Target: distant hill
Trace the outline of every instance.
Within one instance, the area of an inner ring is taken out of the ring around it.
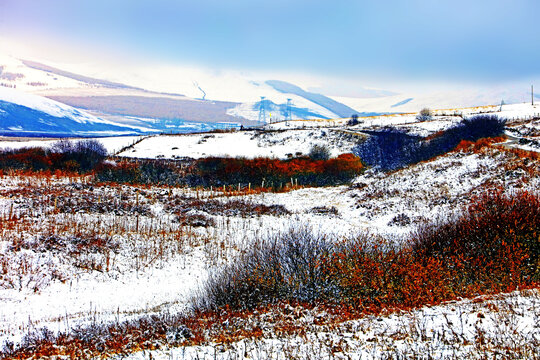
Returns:
[[[0,87],[0,135],[23,136],[102,136],[138,134],[157,131],[148,128],[128,126],[107,121],[91,115],[85,112],[46,98],[20,92],[12,89]]]
[[[319,93],[306,91],[296,85],[281,80],[258,81],[248,78],[241,73],[224,73],[201,70],[183,69],[170,73],[153,72],[151,77],[140,80],[144,76],[128,77],[120,81],[109,81],[105,73],[91,76],[81,74],[31,60],[20,60],[0,54],[0,86],[13,88],[47,97],[69,105],[106,115],[143,117],[165,119],[177,119],[207,123],[218,123],[225,122],[252,125],[258,123],[258,113],[261,106],[260,97],[264,96],[267,100],[268,110],[272,112],[272,120],[284,120],[288,114],[287,99],[292,99],[291,115],[297,119],[329,118],[346,117],[358,112],[350,107]],[[115,79],[122,78],[119,74],[114,74]],[[370,115],[369,111],[360,115]]]
[[[284,81],[276,80],[269,80],[265,82],[274,88],[279,91],[286,94],[294,94],[302,97],[308,100],[329,110],[335,114],[339,117],[348,117],[357,112],[353,109],[324,95],[316,93],[308,92],[293,84]]]
[[[95,85],[99,85],[110,88],[124,88],[137,89],[126,85],[105,80],[88,77],[66,71],[42,64],[37,62],[26,60],[21,60],[22,64],[30,68],[43,71],[79,81],[85,83]]]

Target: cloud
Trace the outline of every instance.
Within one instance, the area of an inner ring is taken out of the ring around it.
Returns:
[[[402,0],[374,1],[284,1],[237,0],[227,1],[201,0],[196,2],[164,0],[98,0],[90,1],[50,0],[46,2],[27,0],[1,0],[0,31],[14,37],[36,38],[35,42],[62,43],[67,47],[84,47],[168,62],[185,62],[225,68],[311,72],[323,74],[420,78],[461,79],[473,78],[484,81],[532,76],[538,73],[537,66],[540,50],[537,46],[536,16],[540,11],[540,3],[531,0],[453,1]]]

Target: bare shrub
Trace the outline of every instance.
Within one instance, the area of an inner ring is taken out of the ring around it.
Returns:
[[[359,118],[358,114],[353,114],[347,124],[350,126],[354,126],[359,124],[360,123],[358,119]]]
[[[539,248],[537,235],[540,231],[540,198],[535,194],[522,193],[506,196],[496,193],[474,200],[466,212],[442,224],[434,223],[420,228],[407,245],[398,247],[383,239],[361,236],[337,244],[305,227],[260,240],[226,268],[211,275],[199,298],[194,301],[194,308],[200,310],[215,310],[220,308],[249,309],[266,304],[292,300],[306,302],[330,301],[346,305],[359,311],[375,311],[387,308],[407,309],[428,304],[434,304],[460,296],[472,296],[488,292],[507,291],[536,282],[539,276]]]
[[[283,205],[273,204],[275,205],[268,205],[241,200],[229,200],[224,202],[216,200],[199,200],[176,197],[175,199],[170,200],[166,206],[166,210],[172,213],[179,214],[185,213],[194,210],[198,210],[203,211],[211,215],[222,216],[232,216],[247,217],[265,215],[281,216],[291,214]]]
[[[325,294],[332,291],[332,287],[322,265],[332,251],[331,241],[324,236],[316,233],[311,229],[304,226],[298,229],[291,229],[287,232],[259,240],[241,256],[223,269],[210,275],[199,296],[194,299],[192,303],[195,310],[201,311],[218,309],[227,306],[237,309],[250,309],[259,305],[287,299],[301,301],[313,301],[323,298]]]
[[[328,160],[330,157],[330,150],[327,145],[318,144],[314,144],[311,148],[308,155],[312,160]]]
[[[313,207],[310,211],[311,213],[323,215],[331,215],[338,216],[339,214],[339,212],[336,207],[332,206],[333,207],[321,206],[316,206],[318,207]]]
[[[430,257],[442,259],[453,257],[457,260],[456,266],[461,266],[461,273],[467,275],[467,281],[474,281],[487,276],[492,282],[497,279],[502,283],[507,280],[507,276],[518,278],[522,276],[526,279],[540,279],[539,263],[540,255],[540,243],[537,238],[540,231],[540,196],[522,191],[514,194],[505,194],[501,189],[493,192],[484,194],[470,204],[467,210],[456,219],[452,219],[443,223],[436,223],[422,227],[418,230],[413,248],[419,257]]]
[[[67,163],[74,162],[79,167],[81,171],[88,171],[94,168],[105,159],[107,155],[107,151],[101,142],[94,140],[81,140],[74,143],[69,140],[64,139],[53,144],[49,150],[53,153],[60,154],[62,163]]]
[[[432,119],[432,113],[430,109],[428,108],[423,108],[416,117],[417,120],[420,121],[427,121]]]
[[[178,215],[177,221],[184,226],[201,227],[209,227],[215,225],[215,221],[211,218],[202,214],[183,213]]]

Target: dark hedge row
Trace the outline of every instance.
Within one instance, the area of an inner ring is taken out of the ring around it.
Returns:
[[[406,132],[390,128],[370,133],[371,137],[355,146],[354,153],[358,156],[369,166],[378,167],[385,171],[395,170],[422,161],[428,160],[452,150],[463,140],[474,142],[481,138],[500,136],[503,132],[506,121],[494,115],[477,115],[429,138],[424,138],[407,134]]]
[[[97,168],[96,174],[99,181],[142,184],[181,185],[215,187],[226,185],[237,185],[257,187],[268,187],[279,188],[294,181],[295,185],[322,185],[341,184],[349,181],[363,170],[363,165],[359,158],[351,154],[343,154],[334,159],[320,160],[314,160],[308,157],[284,160],[265,158],[252,159],[211,157],[195,160],[188,164],[165,160],[122,161],[117,163],[104,163]]]

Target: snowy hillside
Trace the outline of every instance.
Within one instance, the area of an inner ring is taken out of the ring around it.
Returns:
[[[324,144],[328,146],[332,156],[351,152],[359,139],[367,135],[362,131],[375,130],[387,126],[400,128],[410,133],[426,137],[462,121],[462,116],[469,117],[481,113],[493,114],[509,120],[521,118],[530,119],[540,114],[540,108],[529,104],[512,104],[501,106],[461,108],[450,111],[434,111],[433,119],[426,121],[418,121],[415,114],[399,114],[364,117],[359,117],[359,125],[348,126],[349,119],[327,120],[300,120],[276,122],[258,130],[204,134],[160,135],[147,138],[121,153],[120,156],[139,158],[200,158],[210,156],[237,156],[249,158],[262,157],[272,157],[284,159],[288,157],[308,154],[314,144]],[[512,131],[512,137],[520,137],[519,131]],[[521,131],[527,133],[526,129]]]
[[[21,91],[31,92],[48,89],[67,88],[79,88],[85,86],[83,82],[71,78],[32,68],[26,65],[22,61],[10,56],[0,53],[0,85],[3,87],[15,88]]]
[[[155,136],[149,137],[120,154],[122,156],[140,158],[180,158],[184,157],[199,158],[210,156],[223,156],[255,158],[259,157],[284,158],[301,155],[307,155],[314,144],[327,144],[330,148],[331,154],[334,156],[351,151],[356,142],[357,137],[337,131],[305,130],[297,130],[299,131],[277,132],[253,131],[225,133],[176,135],[172,136]]]
[[[472,194],[480,193],[484,187],[502,185],[509,189],[538,189],[537,162],[521,159],[494,149],[481,154],[454,152],[434,160],[389,174],[368,172],[358,178],[353,186],[306,188],[283,193],[240,194],[231,198],[211,190],[154,187],[110,186],[60,179],[47,180],[4,175],[0,180],[0,208],[4,214],[12,212],[28,223],[24,232],[17,235],[23,245],[15,248],[13,240],[16,229],[5,229],[0,248],[7,269],[0,279],[0,291],[3,301],[0,311],[0,342],[7,340],[19,343],[25,334],[46,327],[53,333],[83,327],[83,333],[91,334],[90,326],[103,326],[150,315],[182,313],[189,305],[189,300],[211,271],[233,258],[234,253],[259,237],[306,223],[324,234],[345,236],[367,230],[399,240],[423,222],[459,209]],[[476,310],[467,301],[435,308],[427,307],[411,312],[399,312],[388,316],[363,318],[358,321],[370,329],[369,342],[359,329],[345,332],[357,334],[348,345],[367,352],[367,343],[387,343],[400,347],[402,336],[390,339],[384,334],[407,331],[410,317],[414,317],[413,324],[432,327],[449,332],[462,328],[445,322],[446,316],[459,323],[461,313],[479,318]],[[244,208],[254,205],[283,206],[290,214],[244,214],[240,209],[230,214],[221,209],[220,204],[238,204]],[[154,352],[153,358],[165,358],[172,350],[180,359],[182,351],[213,355],[218,344],[209,341],[208,347],[173,347]],[[538,322],[538,312],[517,304],[528,299],[518,296],[512,303],[527,323]],[[265,345],[264,351],[277,352],[291,344],[288,339],[269,331],[274,347]],[[179,216],[213,219],[209,227],[183,226]],[[434,336],[421,337],[426,346],[436,346],[437,351],[452,348]],[[504,321],[493,308],[482,310],[486,317],[502,325]],[[184,213],[177,213],[174,207],[184,203],[199,206]],[[92,242],[83,242],[87,239],[103,239],[104,245],[96,251]],[[319,339],[326,331],[310,327],[310,335]],[[273,323],[267,319],[259,325],[272,329]],[[303,312],[308,323],[313,325],[311,314]],[[143,354],[137,352],[132,359],[143,359]],[[344,335],[338,331],[329,335],[334,338]],[[319,348],[319,343],[314,339],[307,342]],[[238,341],[230,346],[243,346]],[[448,307],[464,309],[457,312]],[[535,294],[531,301],[538,303]]]
[[[52,98],[73,106],[102,112],[106,114],[175,119],[204,122],[234,121],[246,124],[245,120],[258,121],[261,106],[265,108],[267,122],[285,119],[289,111],[292,118],[306,119],[350,116],[354,110],[323,95],[307,92],[294,85],[283,82],[266,82],[239,72],[217,72],[209,70],[180,67],[166,67],[132,68],[128,66],[113,70],[105,69],[98,70],[79,65],[72,66],[64,65],[48,66],[35,61],[19,60],[3,54],[0,58],[0,86],[14,88]],[[183,109],[175,113],[163,110],[176,107]],[[287,109],[288,98],[293,104]],[[276,84],[288,84],[287,88]],[[267,98],[261,104],[261,97]],[[133,106],[133,101],[137,102],[138,106]]]
[[[531,103],[530,84],[507,84],[481,87],[475,86],[464,87],[458,90],[438,91],[411,92],[395,95],[381,97],[371,98],[333,97],[332,98],[354,109],[360,113],[368,111],[383,113],[402,113],[417,112],[426,107],[433,109],[449,109],[490,105],[500,105],[502,101],[504,104],[521,103]],[[534,98],[539,99],[536,93]]]
[[[235,70],[223,71],[193,67],[152,65],[146,66],[125,64],[108,67],[103,67],[81,64],[58,64],[51,66],[28,60],[20,60],[0,54],[0,86],[14,88],[47,97],[77,108],[83,108],[104,116],[124,116],[171,121],[210,123],[226,122],[247,125],[256,125],[260,120],[269,123],[291,119],[329,119],[346,118],[355,113],[362,116],[402,113],[415,113],[425,107],[436,109],[450,109],[474,106],[528,102],[530,98],[527,85],[519,83],[488,86],[464,86],[458,89],[431,91],[427,88],[422,91],[405,91],[400,94],[381,90],[367,90],[358,83],[358,97],[331,96],[309,90],[326,91],[318,82],[308,77],[295,77],[291,80],[278,77],[274,74],[253,74]],[[143,123],[138,126],[155,128]],[[265,114],[260,118],[262,108]]]
[[[326,308],[272,307],[267,311],[221,321],[198,342],[183,342],[192,330],[165,322],[175,316],[189,316],[193,300],[209,276],[261,239],[306,225],[329,238],[345,240],[368,232],[402,246],[419,227],[434,220],[452,218],[474,198],[490,190],[504,188],[510,193],[526,190],[534,193],[540,186],[538,157],[508,147],[519,147],[538,151],[539,109],[527,104],[458,109],[463,116],[488,111],[510,120],[506,125],[509,141],[477,150],[454,151],[389,173],[367,170],[345,185],[317,187],[294,187],[288,191],[268,192],[249,186],[196,188],[108,183],[93,180],[91,176],[72,177],[8,174],[0,176],[0,212],[3,216],[0,244],[0,345],[29,346],[25,340],[33,336],[39,340],[63,331],[84,347],[95,346],[95,358],[109,351],[118,358],[235,358],[238,352],[257,358],[287,358],[291,353],[305,359],[341,353],[344,358],[384,358],[401,353],[403,358],[428,351],[436,358],[450,353],[465,358],[478,354],[495,355],[515,342],[528,354],[538,355],[538,290],[421,306],[407,310],[386,309],[383,313],[339,321],[340,308],[330,314]],[[418,122],[413,115],[395,115],[360,118],[359,125],[349,126],[346,121],[292,121],[268,125],[264,129],[200,134],[110,138],[103,141],[110,151],[132,144],[120,157],[157,158],[203,157],[212,155],[289,157],[307,153],[313,144],[326,144],[333,155],[349,152],[366,130],[392,125],[426,136],[454,124],[461,117],[440,112],[430,121]],[[87,114],[77,119],[78,112],[68,107],[32,96],[9,94],[10,104],[57,118],[68,119],[81,126],[91,123],[94,117]],[[121,338],[135,345],[120,354],[107,348],[116,325]],[[140,321],[146,328],[136,329],[137,335],[158,336],[147,341],[125,331],[125,321]],[[223,339],[229,328],[240,332],[253,329],[240,337]],[[494,345],[489,350],[479,345],[487,339]],[[48,146],[51,141],[32,142],[26,144]],[[150,345],[142,353],[138,340]],[[116,158],[107,162],[118,165],[123,161]],[[280,321],[290,321],[285,329]],[[102,121],[93,125],[109,125]],[[0,146],[11,147],[7,141]]]
[[[340,93],[339,89],[325,88],[320,82],[308,77],[293,77],[289,79],[270,74],[254,74],[247,72],[231,70],[219,70],[181,66],[119,64],[107,67],[87,64],[59,64],[45,65],[35,61],[19,60],[9,56],[0,54],[0,87],[10,87],[48,97],[75,107],[94,111],[105,116],[126,116],[207,123],[226,122],[254,126],[261,119],[267,123],[291,119],[333,119],[349,117],[354,113],[364,116],[401,113],[415,113],[425,107],[436,109],[450,109],[474,106],[529,102],[530,98],[529,85],[521,83],[502,84],[489,86],[465,86],[443,90],[404,91],[400,94],[383,90],[370,90],[358,84],[357,97],[331,96],[323,92]],[[265,110],[265,117],[260,119],[261,108]]]
[[[57,136],[109,136],[116,135],[137,134],[151,131],[151,129],[121,125],[96,117],[85,112],[46,98],[21,92],[10,88],[0,87],[0,132],[4,135]]]

